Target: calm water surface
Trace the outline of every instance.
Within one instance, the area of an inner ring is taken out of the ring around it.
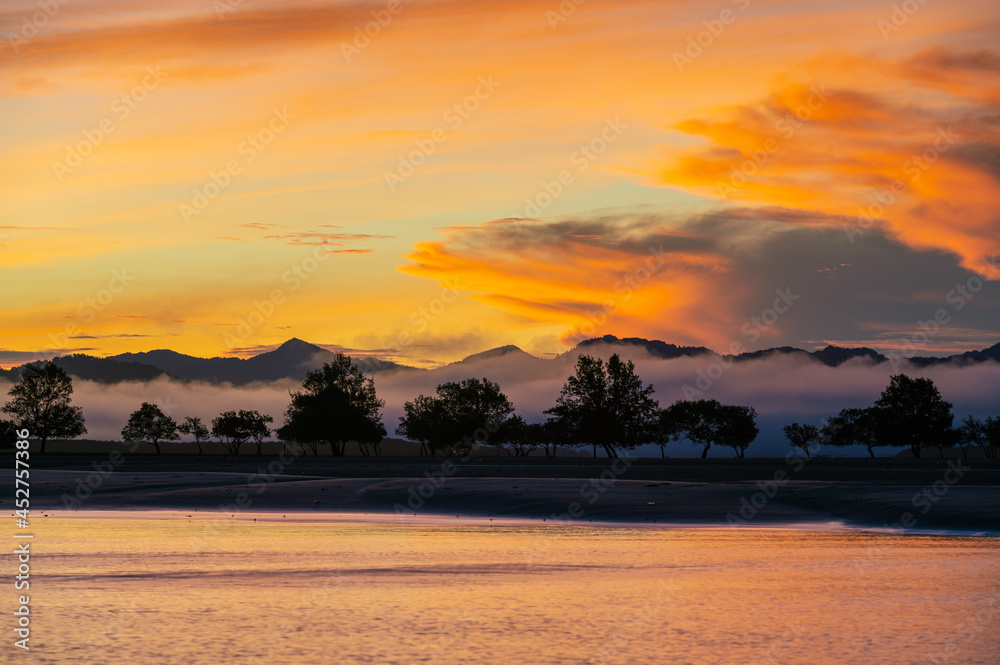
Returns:
[[[492,663],[871,664],[1000,664],[1000,544],[996,539],[884,535],[843,531],[626,528],[312,523],[280,520],[219,524],[183,516],[167,519],[50,518],[35,520],[32,565],[32,652],[12,654],[5,644],[3,663],[283,663]],[[9,586],[3,601],[7,618],[13,593]]]

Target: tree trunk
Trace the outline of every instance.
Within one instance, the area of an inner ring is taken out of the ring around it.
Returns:
[[[866,446],[871,458],[875,458],[872,446]]]
[[[701,456],[702,460],[707,458],[707,454],[709,450],[710,446],[710,444],[704,447],[703,452]]]
[[[196,443],[198,451],[198,456],[201,456],[202,454],[202,448],[200,443],[201,442],[196,440]]]
[[[661,459],[665,459],[665,448],[662,444],[660,447],[661,451]]]
[[[44,454],[45,450],[45,446],[47,438],[48,437],[41,437],[40,442],[41,440],[40,454]]]
[[[919,446],[911,445],[911,451],[915,458],[920,458],[920,450]]]
[[[942,459],[944,459],[943,450],[944,447],[943,446],[939,446],[939,457]]]
[[[156,451],[157,455],[161,455],[161,450],[158,441],[155,440],[152,442]]]

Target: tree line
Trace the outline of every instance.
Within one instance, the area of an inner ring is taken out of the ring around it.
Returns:
[[[667,445],[685,440],[700,448],[704,459],[713,445],[731,448],[739,459],[759,434],[755,408],[706,399],[680,400],[662,409],[653,397],[653,385],[643,383],[633,364],[613,354],[607,361],[582,354],[543,423],[525,422],[498,384],[484,377],[440,384],[433,395],[420,395],[406,402],[395,433],[421,445],[421,455],[467,455],[476,444],[497,446],[511,456],[526,456],[539,449],[551,459],[559,448],[589,447],[612,458],[646,444],[658,445],[664,458]],[[181,433],[193,437],[199,451],[214,436],[229,454],[238,455],[245,444],[254,445],[259,456],[265,441],[273,434],[283,441],[295,442],[318,455],[318,444],[329,444],[332,456],[344,456],[348,443],[357,442],[363,455],[381,455],[381,443],[387,434],[381,415],[385,402],[377,396],[374,384],[346,354],[338,353],[334,360],[307,374],[300,391],[292,392],[282,426],[272,429],[273,417],[254,410],[234,410],[221,413],[208,424],[193,416],[178,422],[154,404],[143,401],[121,430],[122,441],[148,443],[160,454],[162,444],[179,440]],[[1000,419],[966,418],[961,427],[953,428],[952,404],[945,402],[931,380],[900,375],[894,376],[878,400],[868,409],[844,409],[821,426],[793,423],[783,428],[790,443],[808,454],[819,445],[864,445],[874,458],[874,447],[910,447],[916,457],[927,447],[980,446],[988,459],[995,458],[1000,442]],[[0,435],[9,438],[5,428],[27,428],[44,449],[47,438],[72,438],[87,433],[81,408],[71,406],[72,380],[63,369],[49,363],[26,366],[3,411],[13,416],[13,421],[0,421]]]
[[[793,446],[802,449],[808,457],[812,448],[826,446],[864,446],[873,459],[877,447],[909,448],[914,457],[919,458],[924,450],[937,448],[942,458],[946,448],[958,447],[965,458],[972,447],[979,447],[986,459],[995,459],[1000,445],[1000,418],[989,417],[983,420],[968,415],[959,427],[955,427],[951,403],[943,399],[938,389],[929,378],[912,378],[904,374],[891,376],[890,382],[872,406],[865,408],[848,408],[831,417],[821,426],[793,423],[784,427],[785,436]]]

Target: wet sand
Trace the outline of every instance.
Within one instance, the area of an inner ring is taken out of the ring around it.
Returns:
[[[518,518],[537,522],[771,526],[841,524],[846,526],[1000,534],[1000,486],[987,484],[967,485],[956,471],[943,470],[935,481],[918,483],[887,483],[867,481],[816,481],[777,477],[761,480],[703,482],[631,480],[627,469],[617,477],[609,468],[588,478],[459,477],[445,465],[442,472],[427,472],[421,477],[375,478],[337,478],[303,475],[209,472],[118,471],[104,475],[94,470],[31,470],[31,512],[61,514],[68,510],[101,511],[170,511],[238,515],[280,512],[319,518],[335,515],[388,515],[406,521],[436,518]],[[13,512],[13,471],[0,471],[0,507]]]

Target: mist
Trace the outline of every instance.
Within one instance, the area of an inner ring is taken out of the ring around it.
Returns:
[[[757,410],[760,434],[747,451],[750,457],[783,455],[790,449],[780,428],[792,422],[817,425],[843,408],[871,406],[888,383],[891,375],[899,372],[932,379],[945,399],[953,403],[956,424],[967,415],[981,417],[1000,415],[1000,404],[991,390],[1000,382],[1000,364],[989,362],[962,367],[944,366],[917,368],[903,364],[896,369],[889,363],[871,365],[860,359],[834,368],[804,359],[783,356],[730,364],[716,356],[665,360],[652,357],[638,347],[601,345],[588,348],[588,353],[606,358],[616,352],[635,363],[640,378],[654,387],[656,400],[664,407],[680,399],[716,399],[724,403],[752,406]],[[289,380],[240,386],[161,379],[146,383],[100,384],[76,379],[72,404],[83,407],[89,439],[116,440],[129,415],[144,401],[151,402],[180,422],[185,416],[199,417],[207,424],[223,410],[252,409],[273,416],[278,427],[289,402],[289,392],[300,388],[300,382]],[[544,410],[554,405],[566,378],[574,372],[575,356],[544,360],[516,353],[458,363],[427,371],[397,371],[375,374],[374,379],[379,396],[386,401],[382,420],[392,437],[405,403],[420,394],[432,394],[438,384],[474,377],[489,378],[497,383],[527,421],[544,421]],[[684,441],[667,446],[668,457],[695,457],[701,450]],[[864,448],[822,449],[824,455],[868,455]],[[642,455],[659,456],[659,448],[649,445],[637,451]],[[733,456],[729,448],[711,449],[710,457]],[[897,449],[885,449],[876,454],[893,455]],[[0,383],[0,390],[6,393],[11,385]]]

